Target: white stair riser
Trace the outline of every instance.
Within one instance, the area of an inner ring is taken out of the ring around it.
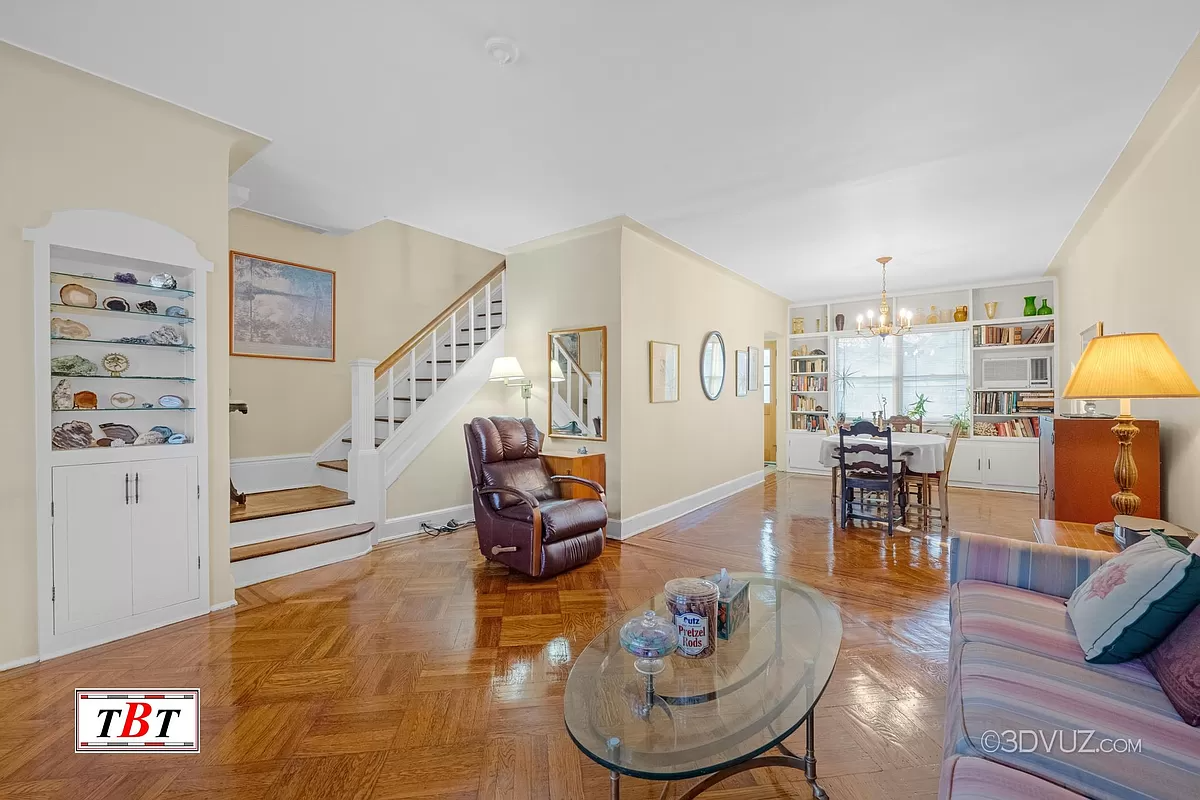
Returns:
[[[319,477],[321,485],[334,489],[344,491],[348,491],[348,473],[337,470],[322,467],[318,469],[320,473]]]
[[[230,566],[236,589],[271,579],[350,559],[367,553],[371,548],[371,533],[367,532],[353,537],[232,563]]]
[[[356,509],[352,504],[342,506],[231,523],[230,528],[230,543],[231,547],[262,542],[296,534],[313,532],[349,524],[356,522]]]

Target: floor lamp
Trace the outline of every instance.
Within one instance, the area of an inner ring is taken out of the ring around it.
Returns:
[[[1200,392],[1160,335],[1155,333],[1135,333],[1098,337],[1090,341],[1063,391],[1063,399],[1116,399],[1120,401],[1120,413],[1112,430],[1118,441],[1118,452],[1113,474],[1119,490],[1109,498],[1117,515],[1135,515],[1142,500],[1132,491],[1139,475],[1132,454],[1132,442],[1138,431],[1131,413],[1131,399],[1183,398],[1200,396]],[[1101,523],[1095,527],[1098,532],[1112,533],[1112,523]]]

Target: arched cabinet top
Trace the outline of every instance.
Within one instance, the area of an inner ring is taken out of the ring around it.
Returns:
[[[180,267],[193,270],[213,271],[213,263],[202,257],[192,239],[161,223],[119,211],[86,209],[55,211],[46,225],[38,228],[26,228],[23,235],[26,240],[45,245],[67,247]]]

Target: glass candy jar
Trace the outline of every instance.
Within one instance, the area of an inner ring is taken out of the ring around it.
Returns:
[[[663,659],[675,651],[677,646],[677,635],[676,626],[651,610],[646,612],[642,617],[632,619],[623,626],[619,632],[620,642],[624,649],[635,656],[634,668],[643,675],[656,675],[664,669]]]

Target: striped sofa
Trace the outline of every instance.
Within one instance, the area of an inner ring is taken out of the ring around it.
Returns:
[[[1062,800],[1082,797],[1109,800],[1200,798],[1200,729],[1185,724],[1140,660],[1114,665],[1087,664],[1066,612],[1065,598],[1111,554],[963,533],[950,540],[950,589],[951,637],[944,758],[939,796],[943,800]]]

